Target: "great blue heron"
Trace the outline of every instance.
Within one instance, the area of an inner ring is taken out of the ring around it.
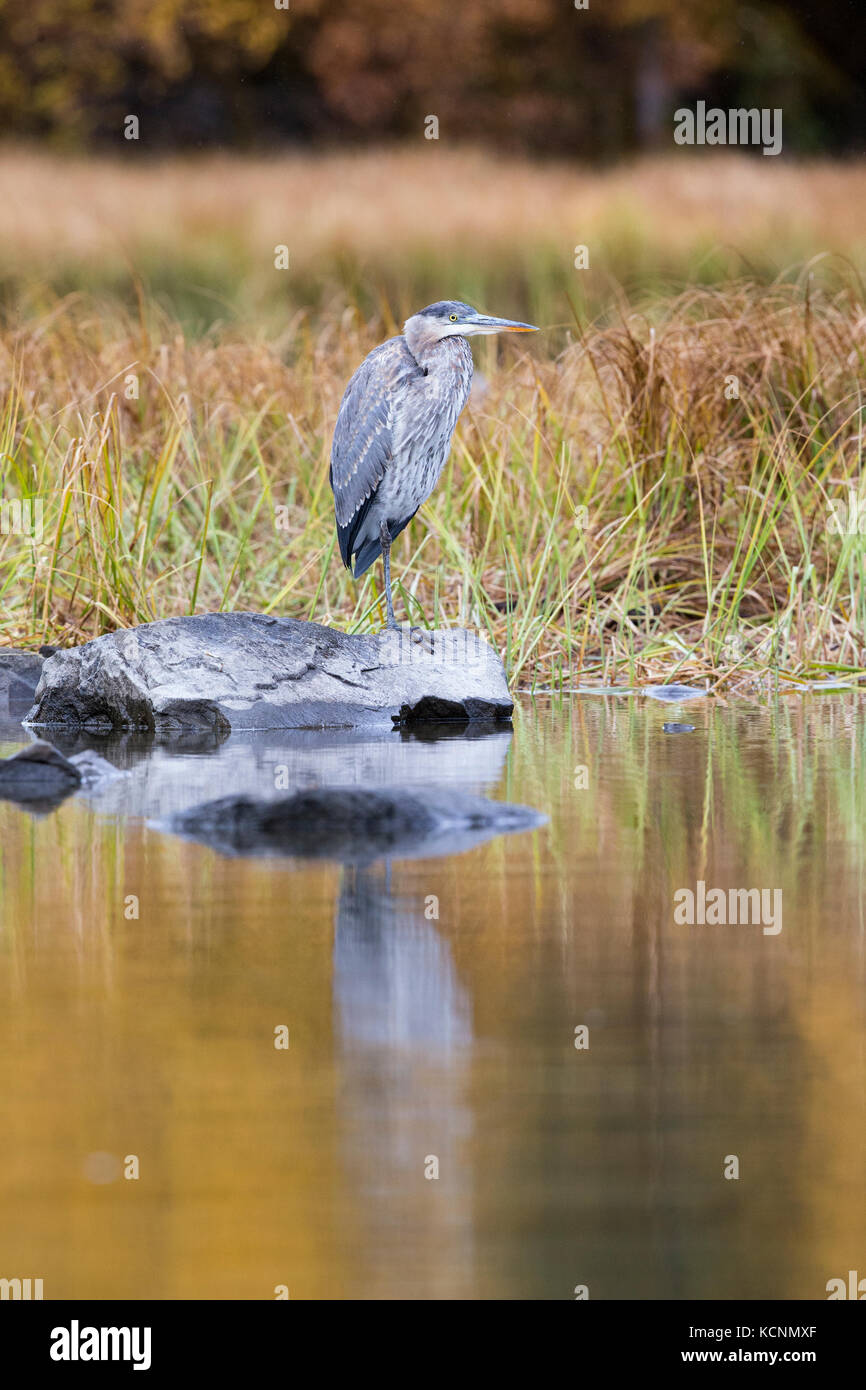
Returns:
[[[359,578],[379,556],[383,555],[388,628],[397,628],[391,593],[390,546],[434,489],[448,456],[457,420],[469,396],[474,365],[468,337],[504,331],[521,332],[537,331],[533,325],[484,315],[462,301],[439,301],[407,319],[403,333],[376,347],[353,374],[341,402],[332,445],[330,480],[334,495],[337,531],[343,563]]]

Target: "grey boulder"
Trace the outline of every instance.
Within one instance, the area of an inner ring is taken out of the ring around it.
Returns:
[[[46,659],[26,724],[100,730],[137,727],[167,734],[192,729],[257,729],[389,726],[427,720],[497,720],[509,717],[513,708],[500,658],[481,636],[462,630],[435,631],[416,642],[407,629],[373,635],[349,635],[321,625],[251,613],[222,613],[169,619],[109,634]]]

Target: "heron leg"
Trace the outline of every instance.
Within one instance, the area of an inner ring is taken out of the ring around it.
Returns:
[[[391,538],[387,523],[383,520],[380,524],[380,543],[382,548],[387,614],[387,627],[399,630],[399,626],[396,621],[392,600],[390,566],[390,554]]]
[[[381,521],[380,526],[380,542],[382,549],[387,610],[387,627],[397,631],[402,631],[396,620],[392,601],[390,567],[390,555],[391,537],[386,521]],[[432,655],[434,650],[433,639],[433,634],[419,628],[410,628],[410,637],[412,642],[420,645]]]

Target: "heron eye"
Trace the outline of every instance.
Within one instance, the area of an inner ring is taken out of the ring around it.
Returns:
[[[459,316],[455,313],[451,313],[449,316],[450,322],[457,322]]]

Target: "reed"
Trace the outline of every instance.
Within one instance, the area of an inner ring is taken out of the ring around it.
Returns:
[[[608,281],[595,313],[575,271],[548,274],[553,232],[531,197],[522,211],[524,271],[518,294],[474,295],[490,311],[518,314],[548,303],[553,330],[523,346],[486,340],[478,349],[479,378],[438,491],[394,546],[397,614],[417,623],[477,626],[500,648],[518,689],[568,691],[577,685],[689,680],[720,687],[791,680],[856,681],[866,675],[866,485],[861,481],[866,310],[853,239],[850,259],[770,273],[770,240],[762,273],[681,289]],[[252,202],[231,201],[213,170],[191,165],[186,198],[158,165],[129,171],[113,212],[127,258],[123,293],[107,283],[118,268],[84,216],[71,256],[77,288],[60,294],[61,271],[36,277],[35,265],[54,265],[38,237],[7,260],[6,306],[0,331],[0,506],[0,640],[6,644],[75,643],[120,626],[185,612],[252,608],[364,630],[382,621],[379,571],[356,585],[338,563],[327,474],[330,435],[345,382],[366,351],[395,329],[430,277],[445,292],[472,297],[461,213],[447,214],[439,253],[452,279],[413,242],[417,214],[404,185],[390,280],[383,226],[364,211],[352,242],[346,217],[372,175],[366,156],[283,161],[287,180],[321,198],[299,270],[319,291],[287,312],[232,313],[196,325],[140,273],[139,258],[168,233],[173,196],[184,213],[158,263],[183,282],[185,264],[202,266],[205,187],[213,203],[212,256],[237,244],[241,263],[276,234],[265,202],[265,162],[239,167]],[[597,176],[588,221],[627,233],[629,220],[615,221],[616,198],[699,197],[680,168],[657,163],[636,172]],[[827,167],[811,182],[802,171],[782,171],[811,190],[788,236],[796,241],[823,195],[822,218],[864,199],[863,174]],[[480,211],[470,258],[480,290],[506,271],[521,242],[499,235],[483,274],[476,239],[492,229],[505,187],[500,173]],[[35,228],[45,162],[15,155]],[[348,245],[377,267],[363,292],[334,268]],[[41,537],[17,534],[9,507],[28,502],[41,507]],[[107,197],[106,166],[82,165],[75,187],[91,189],[93,210]],[[563,171],[526,169],[526,188],[553,199]],[[729,160],[718,167],[757,198],[753,165]],[[678,264],[694,258],[710,231],[704,208]],[[433,165],[439,180],[481,158],[467,155]],[[13,241],[12,209],[0,199],[0,247]],[[406,180],[418,179],[417,157],[392,153]],[[853,222],[840,213],[835,236],[854,238]],[[148,189],[164,201],[144,212]],[[337,163],[350,186],[332,186]]]

